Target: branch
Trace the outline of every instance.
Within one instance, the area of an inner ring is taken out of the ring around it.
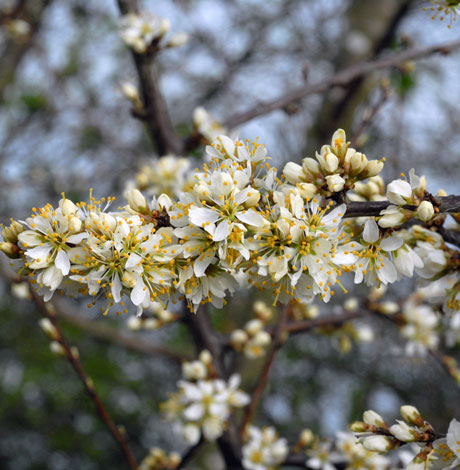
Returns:
[[[57,336],[56,340],[63,348],[66,357],[77,374],[84,387],[85,391],[94,404],[98,414],[101,419],[118,445],[128,463],[130,470],[137,470],[137,464],[127,442],[126,435],[118,428],[109,415],[103,403],[95,390],[93,381],[88,375],[74,349],[69,344],[65,338],[54,314],[52,314],[43,300],[36,292],[29,283],[29,289],[33,300],[41,313],[45,318],[49,319],[57,332]]]
[[[364,202],[348,202],[345,217],[375,216],[379,215],[381,211],[392,205],[389,201],[368,201]],[[438,208],[440,213],[453,213],[460,212],[460,195],[451,195],[443,197],[435,197],[440,203]],[[416,210],[416,206],[409,205],[405,205],[401,208],[414,211]]]
[[[274,339],[271,351],[267,358],[262,370],[257,381],[257,384],[252,395],[250,403],[246,409],[241,428],[241,435],[243,435],[247,426],[251,421],[261,399],[264,390],[267,383],[270,370],[277,354],[283,345],[286,338],[285,334],[287,330],[285,325],[291,308],[288,304],[283,310],[277,326],[273,335]]]
[[[166,103],[158,84],[158,79],[153,64],[153,56],[145,54],[138,54],[131,50],[137,71],[142,95],[143,103],[142,117],[146,125],[152,140],[160,156],[169,153],[179,155],[183,152],[182,140],[177,137],[170,119]],[[136,13],[140,11],[136,0],[117,0],[121,14]]]
[[[57,303],[53,302],[54,307],[58,306],[57,312],[57,316],[63,319],[68,323],[81,329],[89,333],[96,338],[109,343],[122,346],[132,351],[138,352],[146,355],[157,356],[164,356],[176,362],[181,363],[185,360],[192,360],[188,356],[178,353],[161,345],[153,344],[149,341],[144,340],[135,334],[129,334],[120,332],[105,323],[100,323],[69,312],[61,308],[61,302]]]
[[[310,95],[324,92],[331,88],[338,86],[345,86],[357,78],[378,70],[393,67],[410,60],[415,60],[436,53],[446,54],[456,49],[460,48],[460,40],[451,42],[422,48],[415,48],[404,51],[379,60],[367,62],[350,67],[327,79],[324,79],[316,83],[304,85],[285,94],[274,100],[259,104],[253,108],[243,112],[231,116],[225,120],[224,125],[230,128],[233,128],[254,118],[285,107],[291,103]]]

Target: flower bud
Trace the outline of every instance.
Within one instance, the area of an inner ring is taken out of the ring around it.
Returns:
[[[239,350],[241,350],[248,340],[248,336],[246,332],[240,329],[237,329],[232,332],[230,339],[230,341],[234,349]]]
[[[316,156],[319,163],[324,172],[331,174],[337,170],[339,164],[339,160],[336,155],[334,155],[328,148],[324,153],[318,154],[317,152]]]
[[[353,175],[357,175],[359,174],[367,167],[368,161],[365,155],[359,152],[355,152],[357,153],[354,153],[350,160],[350,169],[351,167],[350,174]]]
[[[249,208],[253,207],[257,205],[260,199],[260,193],[258,190],[251,188],[249,192],[248,193],[248,197],[244,203],[244,208]]]
[[[41,318],[39,322],[39,326],[43,331],[50,339],[55,340],[59,339],[60,336],[57,330],[53,324],[49,319],[50,318]]]
[[[442,197],[446,197],[448,195],[447,192],[443,189],[439,189],[437,192],[437,196]]]
[[[66,351],[62,345],[56,341],[52,341],[50,344],[50,350],[55,354],[64,357],[66,357]]]
[[[345,157],[349,145],[346,141],[346,135],[344,129],[338,129],[333,135],[331,141],[331,146],[334,152],[339,158],[342,162],[343,157]]]
[[[310,199],[314,197],[317,193],[318,189],[314,184],[310,183],[299,183],[298,182],[297,187],[299,190],[300,196],[305,199]]]
[[[315,160],[311,158],[306,158],[302,160],[302,165],[307,175],[308,173],[311,177],[313,179],[321,174],[319,163]]]
[[[60,200],[59,205],[64,216],[74,215],[78,210],[78,208],[70,199],[64,198]]]
[[[12,243],[8,242],[0,242],[0,251],[4,252],[9,258],[15,259],[20,257],[19,251],[19,247],[16,245]]]
[[[161,37],[162,36],[168,32],[170,30],[171,24],[168,18],[161,18],[160,33]]]
[[[261,301],[256,301],[253,306],[255,314],[257,318],[265,323],[269,322],[272,318],[273,314],[272,309],[265,304],[265,302]]]
[[[364,177],[369,178],[377,175],[382,171],[384,164],[382,161],[374,160],[370,160],[361,174]]]
[[[393,227],[400,225],[405,221],[406,217],[405,213],[396,206],[390,206],[382,211],[381,212],[381,216],[378,222],[379,226],[384,228]]]
[[[357,433],[369,431],[369,425],[365,423],[360,421],[356,421],[350,425],[350,428],[352,432],[357,432]]]
[[[179,47],[185,45],[188,41],[190,36],[186,33],[182,32],[183,33],[178,33],[171,37],[168,42],[167,41],[166,47]]]
[[[198,361],[194,361],[190,362],[184,362],[182,366],[182,373],[184,377],[188,380],[204,380],[207,376],[207,371],[206,367],[202,362]]]
[[[126,82],[122,84],[122,91],[125,97],[131,101],[136,104],[140,102],[140,98],[138,90],[132,83]]]
[[[399,205],[403,205],[407,203],[412,194],[412,189],[410,185],[407,181],[401,180],[395,180],[388,184],[386,194],[388,200],[394,204]]]
[[[70,231],[76,233],[80,232],[80,231],[82,227],[82,222],[78,217],[74,216],[70,216],[68,223],[69,232]]]
[[[426,222],[432,219],[434,215],[434,208],[431,202],[427,201],[422,201],[418,207],[416,212],[419,219]]]
[[[269,345],[271,342],[271,336],[268,332],[264,331],[260,331],[254,336],[253,340],[254,344],[261,347],[265,347]]]
[[[373,329],[367,326],[362,326],[355,329],[355,337],[357,341],[364,342],[369,342],[374,340],[374,334]]]
[[[372,410],[368,410],[363,413],[363,421],[367,424],[374,426],[381,427],[385,427],[386,425],[384,420],[381,415]]]
[[[338,192],[342,190],[345,184],[345,180],[340,176],[337,174],[333,174],[335,175],[330,175],[326,177],[328,187],[330,191],[334,192]]]
[[[299,442],[301,446],[308,446],[313,443],[314,439],[314,435],[312,431],[309,429],[304,429],[301,433],[299,438]]]
[[[148,204],[145,198],[140,191],[136,189],[132,189],[127,195],[128,203],[131,209],[142,214],[147,214],[149,210]]]
[[[294,184],[300,183],[305,180],[304,172],[302,166],[299,165],[293,162],[288,162],[285,166],[283,170],[283,174],[289,183]]]
[[[212,358],[211,353],[207,350],[202,350],[199,356],[199,360],[204,364],[208,366],[212,364]]]
[[[196,107],[193,113],[193,122],[195,126],[199,128],[203,125],[208,122],[209,118],[209,113],[202,107]]]
[[[263,324],[259,319],[255,319],[250,321],[246,324],[245,329],[248,335],[253,336],[254,336],[263,329]]]
[[[351,297],[347,299],[344,304],[344,309],[349,312],[357,310],[358,306],[359,308],[359,303],[357,298],[355,297]]]
[[[375,435],[364,438],[362,442],[363,446],[368,450],[374,452],[383,453],[387,452],[395,447],[395,443],[392,439],[385,436],[379,435]]]
[[[419,440],[419,433],[408,425],[408,424],[402,421],[398,421],[398,424],[392,425],[390,428],[390,432],[399,440],[405,442],[413,442]]]
[[[12,221],[12,223],[8,226],[3,228],[1,232],[3,238],[5,242],[9,242],[13,244],[16,244],[18,240],[18,235],[23,232],[25,228],[23,225],[16,221]]]
[[[400,411],[402,418],[408,423],[418,426],[422,426],[424,422],[424,421],[418,409],[413,406],[408,405],[405,405],[401,406]]]
[[[400,309],[398,303],[391,301],[386,301],[379,304],[378,307],[379,312],[384,314],[387,315],[392,315],[397,313]]]

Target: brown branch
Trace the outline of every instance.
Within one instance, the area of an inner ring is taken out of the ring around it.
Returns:
[[[137,464],[128,444],[126,436],[116,425],[108,413],[101,399],[95,390],[93,381],[88,375],[81,362],[78,355],[75,351],[69,344],[63,335],[62,331],[59,326],[55,315],[52,314],[43,300],[36,292],[29,283],[30,292],[34,302],[43,316],[51,322],[57,334],[56,340],[63,349],[65,356],[77,374],[84,387],[85,391],[93,403],[99,416],[118,445],[128,463],[130,470],[137,470]]]
[[[182,153],[183,147],[182,142],[175,133],[168,111],[166,103],[158,83],[158,79],[153,62],[153,56],[148,54],[138,54],[131,50],[137,71],[143,101],[142,118],[146,125],[152,140],[160,156],[169,153],[179,155]],[[137,0],[117,0],[121,14],[135,13],[139,12]]]
[[[53,305],[58,307],[56,310],[57,316],[61,318],[68,323],[81,329],[98,339],[111,344],[116,344],[132,351],[147,355],[156,356],[163,356],[181,364],[185,360],[191,360],[191,357],[184,354],[180,354],[162,345],[153,344],[149,341],[144,340],[135,334],[129,334],[120,332],[105,323],[96,322],[79,315],[69,313],[68,308],[65,309],[61,308],[62,302],[53,302]]]
[[[388,206],[393,205],[388,201],[367,201],[365,202],[348,202],[345,217],[378,216],[382,210],[386,209]],[[440,213],[453,213],[460,212],[460,195],[450,195],[443,197],[435,197],[440,203],[438,208]],[[406,205],[402,209],[412,210],[416,210],[416,206]]]
[[[339,315],[325,315],[315,319],[292,322],[288,323],[283,330],[291,335],[307,332],[315,328],[328,327],[334,327],[341,326],[342,324],[354,319],[364,316],[367,312],[363,310],[359,311],[345,312]]]
[[[258,406],[267,383],[270,370],[273,363],[286,338],[286,323],[291,307],[289,304],[283,310],[273,335],[273,342],[271,350],[266,360],[262,370],[257,380],[255,389],[252,394],[251,400],[245,411],[241,427],[241,435],[243,435],[247,426],[251,421]]]
[[[446,54],[456,49],[460,48],[460,40],[451,42],[422,48],[413,48],[375,61],[362,63],[348,68],[331,77],[312,84],[307,84],[286,93],[274,100],[258,104],[253,108],[243,112],[231,116],[225,120],[224,125],[230,128],[232,128],[260,116],[285,107],[291,103],[299,100],[313,94],[321,93],[337,86],[345,86],[357,78],[378,70],[393,67],[410,60],[415,60],[436,53]]]

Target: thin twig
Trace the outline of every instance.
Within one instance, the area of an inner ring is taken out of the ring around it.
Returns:
[[[118,445],[128,463],[130,470],[137,470],[137,464],[128,444],[126,436],[116,425],[108,413],[101,399],[95,390],[93,381],[88,375],[81,362],[78,355],[75,351],[69,344],[65,338],[59,326],[55,315],[52,314],[43,300],[36,292],[29,283],[30,292],[33,300],[41,313],[45,318],[49,319],[57,333],[57,338],[55,339],[63,349],[65,356],[77,374],[84,387],[85,391],[93,403],[99,416]]]
[[[270,370],[277,354],[283,345],[285,340],[286,327],[286,323],[291,307],[289,304],[282,311],[278,324],[275,329],[272,347],[257,381],[256,386],[252,394],[250,402],[246,409],[241,426],[241,435],[243,435],[247,426],[251,421],[258,406],[267,383]]]
[[[256,117],[264,115],[276,110],[281,109],[294,102],[313,94],[321,93],[337,86],[345,86],[357,78],[378,70],[397,66],[404,62],[421,58],[436,53],[446,54],[456,49],[460,48],[460,40],[421,48],[414,48],[375,61],[362,63],[348,68],[331,77],[312,84],[307,84],[286,93],[274,100],[259,104],[248,110],[231,116],[225,120],[224,124],[226,127],[233,128]]]

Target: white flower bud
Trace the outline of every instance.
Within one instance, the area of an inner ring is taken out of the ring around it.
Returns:
[[[320,166],[319,165],[318,161],[315,160],[311,158],[306,158],[302,160],[302,165],[306,173],[311,175],[312,178],[314,178],[321,174]]]
[[[193,113],[193,122],[195,126],[199,128],[209,120],[209,113],[202,107],[196,107]]]
[[[355,175],[357,175],[361,173],[366,167],[368,163],[368,161],[365,155],[359,152],[355,152],[350,159],[350,165],[351,169],[350,174]]]
[[[400,411],[402,418],[407,422],[414,425],[419,426],[423,423],[423,419],[420,413],[416,407],[409,405],[405,405],[401,406]]]
[[[342,129],[338,129],[333,135],[331,141],[331,146],[334,152],[341,160],[346,154],[348,147],[346,140],[346,132]]]
[[[13,221],[9,226],[3,228],[1,232],[3,238],[5,242],[9,242],[13,244],[16,244],[18,240],[18,235],[24,231],[25,227],[17,221]]]
[[[374,426],[380,427],[384,427],[385,425],[384,419],[383,419],[381,415],[372,410],[368,410],[363,413],[363,421],[367,424]]]
[[[406,423],[402,421],[398,421],[398,424],[392,425],[390,428],[390,432],[399,440],[405,442],[415,442],[418,438],[418,433]]]
[[[13,259],[19,257],[19,250],[18,246],[12,243],[8,242],[0,242],[0,251],[4,252],[8,257]]]
[[[161,18],[160,35],[162,36],[167,33],[170,29],[171,25],[170,20],[166,18]]]
[[[302,431],[299,438],[299,443],[303,446],[309,446],[314,440],[314,436],[313,432],[309,429],[307,428]]]
[[[388,200],[394,204],[399,205],[403,205],[407,203],[412,194],[412,189],[410,185],[407,181],[401,180],[394,180],[388,184],[386,194]]]
[[[143,325],[144,329],[149,330],[155,330],[161,327],[161,324],[159,320],[155,318],[146,318],[148,319],[144,320]]]
[[[333,175],[330,175],[326,177],[328,187],[330,191],[334,192],[338,192],[342,190],[345,184],[345,180],[340,176],[337,174]]]
[[[364,176],[368,178],[373,177],[377,175],[382,171],[384,164],[382,161],[374,160],[369,160],[365,168],[362,173],[362,176]]]
[[[68,227],[70,231],[76,233],[80,232],[80,231],[82,227],[82,222],[79,218],[75,216],[71,216],[69,219],[68,223]]]
[[[199,441],[200,437],[200,429],[197,425],[191,424],[186,424],[182,429],[182,433],[185,440],[189,445],[194,445]]]
[[[379,312],[380,312],[387,315],[392,315],[397,313],[400,309],[398,303],[391,301],[386,301],[379,304],[378,307]]]
[[[324,172],[331,174],[337,170],[339,163],[339,159],[333,153],[327,150],[323,153],[319,154],[317,152],[316,156],[319,163]]]
[[[418,207],[416,212],[419,219],[426,222],[432,219],[434,215],[434,208],[431,202],[427,201],[422,201]]]
[[[256,314],[257,318],[266,323],[266,322],[270,321],[273,315],[272,309],[265,304],[265,302],[261,301],[256,301],[253,306],[255,314]]]
[[[373,329],[367,326],[362,326],[360,327],[355,329],[356,340],[362,342],[370,342],[374,340],[374,334]]]
[[[193,361],[191,362],[187,362],[183,363],[182,368],[182,372],[184,377],[188,380],[204,380],[207,376],[207,371],[206,367],[202,362],[198,361]]]
[[[347,299],[344,304],[344,309],[349,312],[354,311],[358,309],[359,305],[358,299],[355,297],[351,297]]]
[[[249,208],[253,207],[257,205],[259,201],[261,196],[259,191],[255,189],[251,188],[249,192],[248,193],[248,197],[244,203],[244,208]]]
[[[305,180],[304,172],[302,166],[299,165],[293,162],[288,162],[285,166],[283,170],[283,174],[289,183],[294,184],[300,183]]]
[[[207,350],[202,350],[199,356],[199,360],[204,364],[208,366],[212,364],[212,357],[211,353]]]
[[[255,338],[253,338],[248,340],[248,341],[244,346],[244,347],[243,351],[245,356],[250,359],[253,359],[261,357],[265,354],[265,350],[263,346],[259,345],[255,340]]]
[[[232,332],[230,339],[230,341],[235,350],[241,350],[248,340],[248,336],[246,332],[240,329],[237,329]]]
[[[64,357],[66,357],[66,351],[62,345],[56,341],[52,341],[50,344],[50,350],[55,354]]]
[[[188,34],[184,32],[180,33],[178,33],[172,36],[168,41],[166,45],[166,47],[179,47],[184,45],[188,42],[189,38]]]
[[[304,314],[306,318],[310,319],[317,318],[319,315],[320,311],[318,306],[316,305],[306,305]]]
[[[139,213],[144,214],[148,213],[149,209],[148,204],[145,198],[140,191],[136,189],[131,189],[128,193],[127,197],[130,208]]]
[[[50,318],[43,318],[39,320],[39,325],[46,335],[53,340],[57,340],[60,336],[57,330],[53,324],[49,319]]]
[[[262,331],[263,327],[263,323],[258,319],[253,319],[246,324],[245,329],[249,336],[255,336],[258,332]]]
[[[314,184],[310,183],[299,183],[298,182],[297,187],[302,198],[306,199],[310,199],[314,197],[318,192],[318,189]]]
[[[122,91],[125,97],[134,103],[138,103],[140,100],[140,98],[138,90],[132,83],[126,82],[122,84]]]
[[[142,327],[142,320],[139,318],[135,316],[131,316],[133,317],[129,317],[127,321],[127,328],[133,331],[137,331],[141,329]]]
[[[13,296],[19,299],[24,299],[29,300],[31,299],[31,295],[30,290],[28,284],[24,282],[19,282],[21,283],[13,283],[11,286],[11,292]]]
[[[271,336],[268,332],[264,331],[260,331],[254,336],[253,340],[254,344],[260,346],[260,347],[264,347],[268,346],[271,342]]]
[[[59,201],[59,206],[61,209],[62,213],[64,216],[73,215],[78,211],[78,208],[70,199],[64,198]]]
[[[405,221],[406,217],[404,213],[396,206],[390,206],[382,211],[381,212],[381,216],[378,222],[379,226],[384,228],[393,227],[400,225]]]
[[[390,451],[394,447],[393,442],[388,437],[380,435],[375,435],[364,438],[362,443],[364,447],[368,450],[373,452],[384,453]]]

